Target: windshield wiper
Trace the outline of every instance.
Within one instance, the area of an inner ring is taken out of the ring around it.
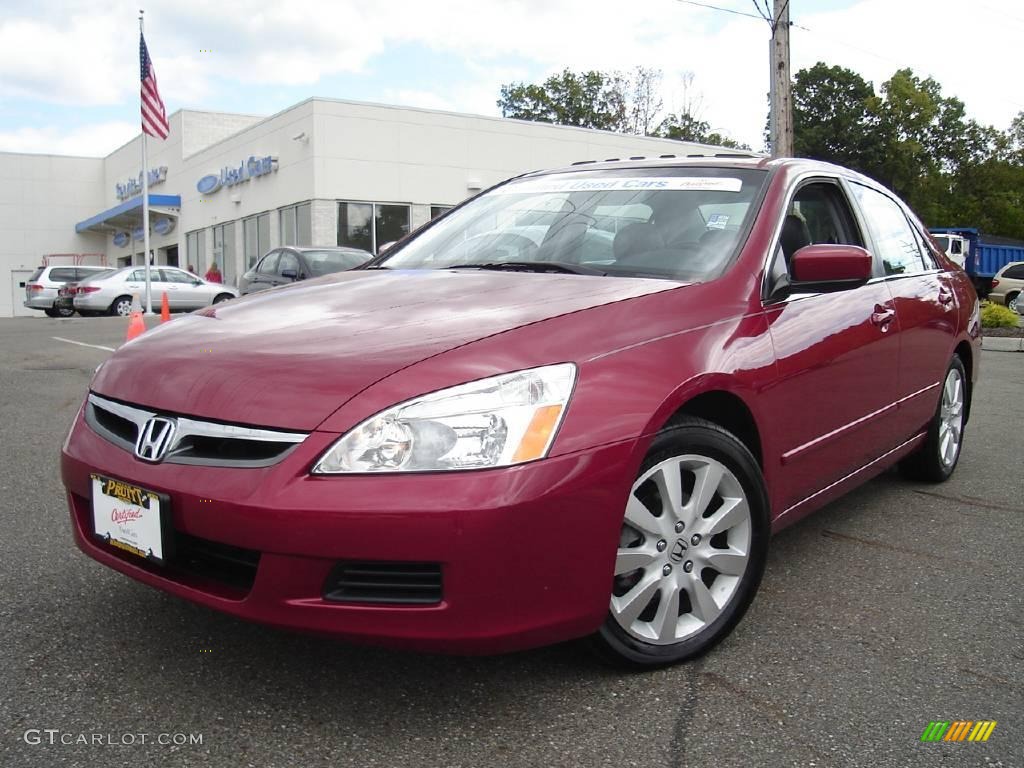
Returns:
[[[606,272],[592,267],[562,262],[540,261],[502,261],[500,262],[487,262],[460,264],[449,266],[444,269],[466,269],[499,270],[534,272],[549,272],[567,274],[607,276]]]

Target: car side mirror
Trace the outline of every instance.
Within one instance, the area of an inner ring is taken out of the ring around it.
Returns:
[[[192,280],[192,284],[196,286],[203,285],[204,283],[203,279],[196,278]]]
[[[297,279],[298,275],[296,270],[290,269],[286,269],[281,271],[281,276],[285,278],[293,280]]]
[[[790,293],[817,293],[841,291],[857,287],[867,282],[872,276],[873,263],[872,254],[860,246],[827,244],[815,244],[801,248],[794,253],[790,261],[789,270],[791,276]]]

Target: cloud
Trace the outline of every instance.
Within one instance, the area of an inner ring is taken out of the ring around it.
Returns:
[[[493,114],[501,83],[540,78],[563,69],[629,70],[638,65],[663,70],[666,109],[679,109],[684,74],[694,72],[693,88],[703,108],[699,117],[721,132],[760,148],[767,110],[769,29],[764,22],[696,8],[673,0],[649,0],[625,4],[620,0],[433,0],[429,2],[369,3],[352,0],[174,0],[152,0],[147,10],[147,37],[169,111],[185,105],[216,107],[231,95],[276,92],[295,101],[319,93],[317,84],[345,72],[373,77],[405,49],[431,50],[466,63],[458,77],[439,77],[435,84],[388,82],[379,91],[388,100],[428,107]],[[859,0],[841,9],[814,13],[794,6],[793,20],[811,31],[793,28],[793,71],[822,60],[852,68],[878,84],[903,65],[936,77],[946,93],[965,100],[969,114],[1003,129],[1024,103],[1007,85],[1024,22],[1012,0],[979,0],[970,12],[951,0]],[[0,23],[0,98],[74,105],[132,104],[138,89],[135,14],[117,0],[10,0]],[[428,54],[423,61],[401,60],[419,76],[431,62]],[[740,0],[722,0],[722,5],[749,10]]]
[[[5,151],[35,153],[88,156],[104,156],[130,140],[139,132],[139,123],[122,121],[111,121],[91,124],[63,131],[55,127],[36,128],[32,127],[24,127],[9,131],[0,131],[0,149]]]

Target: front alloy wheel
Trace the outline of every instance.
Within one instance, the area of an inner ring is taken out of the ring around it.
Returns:
[[[706,651],[731,631],[753,598],[763,570],[768,534],[766,495],[758,464],[739,440],[716,425],[697,419],[690,419],[659,434],[627,499],[616,558],[608,618],[597,637],[598,649],[604,656],[641,666],[656,666],[688,659]]]

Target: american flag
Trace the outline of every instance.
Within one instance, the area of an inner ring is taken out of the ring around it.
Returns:
[[[146,134],[163,139],[167,138],[169,131],[169,126],[164,105],[159,95],[155,71],[143,36],[140,32],[141,109],[142,129]]]

